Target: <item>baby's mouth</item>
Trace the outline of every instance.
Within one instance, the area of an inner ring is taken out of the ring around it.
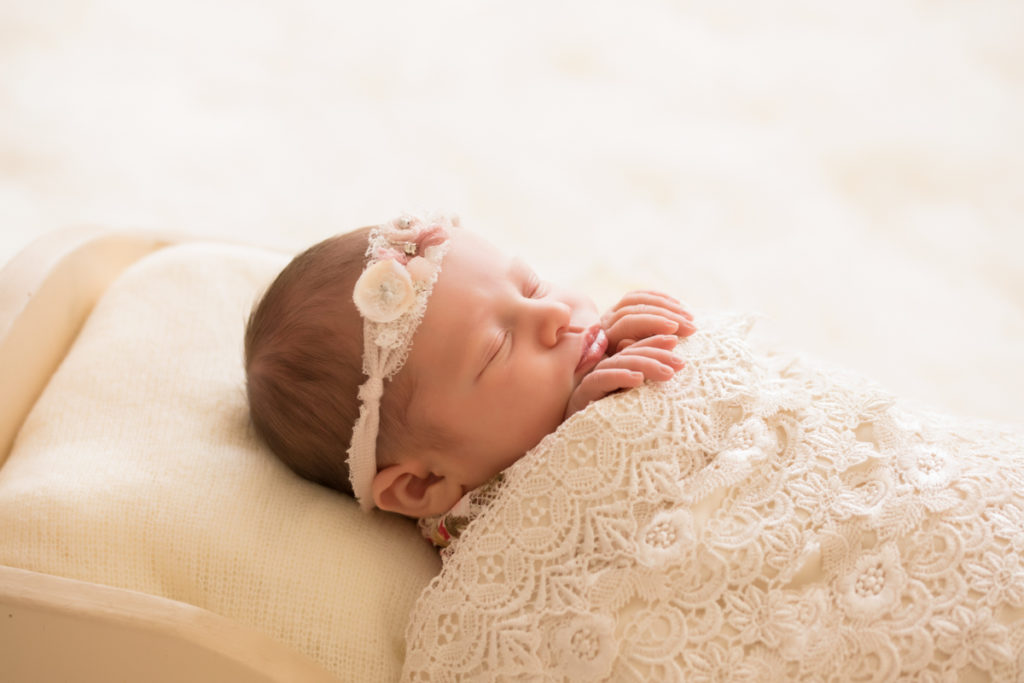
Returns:
[[[581,352],[580,359],[575,369],[575,373],[586,372],[593,368],[602,358],[607,348],[608,342],[607,337],[600,323],[596,323],[588,328],[582,337]]]

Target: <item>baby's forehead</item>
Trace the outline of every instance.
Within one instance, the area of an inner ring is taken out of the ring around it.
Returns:
[[[483,237],[467,231],[463,231],[453,236],[452,244],[448,259],[456,262],[455,267],[462,277],[472,277],[486,279],[506,279],[527,276],[533,273],[533,268],[524,256],[504,250]],[[443,264],[442,275],[445,269]]]

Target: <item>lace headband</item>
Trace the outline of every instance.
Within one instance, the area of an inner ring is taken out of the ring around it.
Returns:
[[[377,470],[376,449],[384,380],[389,379],[404,365],[410,350],[413,336],[421,321],[447,249],[450,229],[458,225],[458,217],[444,214],[432,214],[423,218],[406,214],[369,232],[368,261],[354,288],[353,299],[363,319],[363,371],[368,379],[359,387],[360,413],[354,426],[348,453],[349,476],[354,495],[363,510],[373,509],[372,482]]]

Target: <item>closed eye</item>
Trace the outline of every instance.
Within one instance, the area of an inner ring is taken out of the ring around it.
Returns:
[[[546,283],[540,280],[540,278],[535,273],[531,271],[526,283],[526,287],[524,289],[524,295],[530,298],[538,299],[546,295],[548,288]]]
[[[485,353],[484,362],[478,377],[488,369],[504,350],[510,338],[510,332],[506,329],[499,332],[493,339]]]

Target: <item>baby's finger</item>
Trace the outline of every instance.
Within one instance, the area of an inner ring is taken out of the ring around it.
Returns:
[[[659,315],[667,319],[677,321],[680,325],[687,324],[692,325],[693,318],[692,314],[680,305],[665,301],[656,297],[631,297],[619,303],[614,309],[607,312],[604,317],[604,322],[608,325],[626,316],[636,314]]]
[[[604,359],[589,373],[584,377],[570,398],[565,413],[567,417],[584,408],[590,403],[614,392],[639,386],[646,380],[666,381],[685,365],[685,361],[672,352],[679,340],[673,335],[660,335],[636,342],[623,352]]]
[[[638,349],[649,347],[663,349],[671,351],[675,349],[680,342],[679,338],[675,335],[671,334],[664,334],[660,335],[655,335],[634,341],[629,345],[620,350],[624,351],[631,348]]]
[[[640,356],[652,359],[658,362],[676,369],[683,367],[686,363],[681,357],[676,354],[672,348],[668,348],[655,346],[647,346],[635,345],[622,351],[616,356],[622,356],[627,358],[630,356]]]
[[[634,388],[643,384],[645,378],[643,372],[621,367],[607,367],[601,366],[587,375],[581,383],[579,389],[583,389],[585,394],[595,396],[590,400],[595,400],[620,389]]]
[[[566,408],[565,417],[568,417],[591,403],[619,390],[633,388],[641,385],[644,381],[643,373],[621,368],[605,368],[603,363],[587,375],[573,393]]]
[[[656,306],[667,309],[683,316],[692,321],[693,316],[689,311],[687,306],[674,297],[662,292],[655,290],[635,290],[627,293],[616,306],[616,308],[638,304],[643,304]]]
[[[685,337],[695,332],[696,328],[691,322],[680,316],[674,315],[668,316],[658,311],[650,312],[643,312],[639,311],[619,316],[614,316],[604,325],[609,341],[614,343],[613,348],[617,347],[619,341],[626,339],[641,339],[652,336],[666,334],[674,334],[680,337]]]
[[[630,298],[622,301],[606,313],[606,317],[613,320],[632,313],[656,313],[674,319],[678,317],[687,320],[692,320],[692,313],[681,307],[654,297]]]
[[[641,373],[645,378],[657,381],[663,381],[672,377],[678,369],[682,367],[683,362],[668,351],[651,347],[630,350],[603,360],[599,368],[605,370],[628,370]]]
[[[618,323],[631,318],[635,318],[643,320],[649,320],[660,327],[662,333],[671,333],[683,327],[694,327],[692,321],[681,315],[668,309],[648,304],[633,304],[608,313],[602,318],[602,323],[606,330]]]
[[[672,378],[679,369],[668,364],[652,358],[641,356],[634,356],[630,358],[629,368],[635,371],[643,373],[645,379],[656,381],[665,381]]]
[[[647,379],[656,380],[666,380],[681,371],[687,362],[667,348],[636,348],[623,355],[627,363],[625,367],[642,372]]]

